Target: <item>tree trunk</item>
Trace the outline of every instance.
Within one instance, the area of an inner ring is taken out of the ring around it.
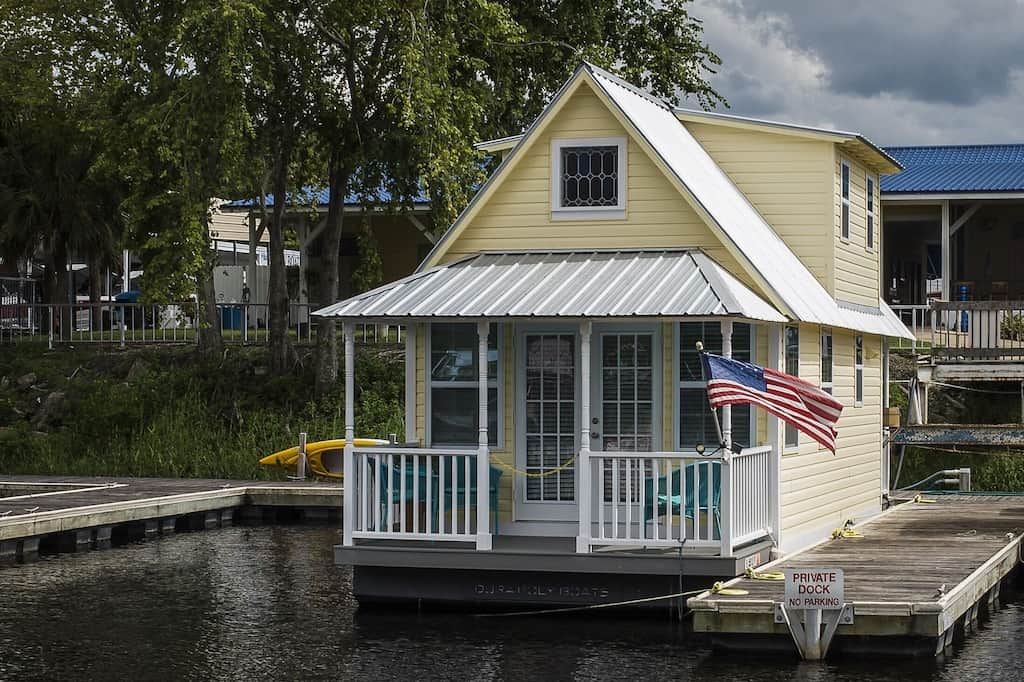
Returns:
[[[217,252],[207,246],[204,255],[202,269],[198,276],[197,299],[198,347],[201,353],[212,356],[219,356],[223,351],[223,341],[220,316],[216,304],[216,297],[213,271],[216,261]],[[209,234],[209,229],[205,217],[203,223],[205,234]]]
[[[89,301],[94,304],[101,302],[102,292],[102,268],[99,257],[91,255],[88,259],[88,283]]]
[[[288,335],[288,319],[289,307],[284,254],[284,220],[287,197],[288,166],[292,148],[286,141],[280,140],[274,166],[273,190],[274,200],[273,213],[269,227],[269,278],[268,307],[269,349],[271,371],[277,374],[284,374],[290,370],[294,351]]]
[[[61,240],[55,240],[48,255],[46,272],[46,289],[47,303],[52,305],[52,325],[51,329],[57,339],[70,339],[71,333],[73,312],[69,304],[73,303],[69,289],[67,277],[68,270],[66,245]]]
[[[339,295],[339,283],[338,270],[340,243],[343,231],[343,206],[348,184],[348,170],[338,167],[337,159],[333,156],[329,173],[329,203],[325,226],[321,236],[320,262],[318,271],[320,280],[319,305],[325,306],[337,302]],[[325,395],[333,389],[339,374],[337,326],[334,318],[322,317],[317,319],[317,334],[315,368],[315,393],[319,396]]]

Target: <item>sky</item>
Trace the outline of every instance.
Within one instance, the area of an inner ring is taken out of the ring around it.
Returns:
[[[689,12],[703,21],[706,41],[724,62],[709,82],[729,101],[728,113],[859,132],[880,145],[953,144],[1024,142],[1024,0],[695,0]]]

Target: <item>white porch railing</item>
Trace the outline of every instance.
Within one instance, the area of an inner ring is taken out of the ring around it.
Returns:
[[[477,495],[480,477],[479,450],[423,448],[355,447],[353,451],[353,476],[345,478],[345,497],[356,500],[351,518],[344,518],[353,539],[382,539],[475,542],[480,532],[489,533],[491,500],[496,490],[496,482],[488,462],[483,479],[486,495]]]
[[[770,485],[773,462],[773,454],[771,446],[760,446],[745,449],[731,457],[731,474],[728,481],[730,488],[729,500],[731,508],[727,514],[731,529],[732,546],[734,547],[767,535],[771,531],[773,507],[776,499]]]
[[[674,452],[590,452],[592,491],[579,502],[591,505],[593,524],[589,546],[620,545],[658,547],[686,546],[719,548],[722,556],[731,555],[734,547],[770,534],[776,495],[771,483],[773,449],[762,445],[728,456],[723,453],[703,455]]]
[[[914,336],[914,340],[898,339],[892,339],[893,348],[900,349],[910,348],[916,352],[919,340],[930,340],[932,332],[930,306],[926,304],[917,304],[911,305],[895,304],[890,306],[893,311],[912,332]]]

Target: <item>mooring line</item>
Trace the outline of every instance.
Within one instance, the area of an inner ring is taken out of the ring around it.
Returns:
[[[629,605],[670,599],[707,592],[709,587],[696,590],[688,591],[653,597],[592,605],[525,611],[502,613],[483,613],[475,614],[476,617],[505,617],[537,615],[574,612]]]

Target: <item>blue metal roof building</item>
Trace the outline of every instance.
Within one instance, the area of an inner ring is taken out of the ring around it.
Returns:
[[[329,189],[307,186],[294,195],[288,198],[301,205],[327,206],[330,195]],[[382,187],[374,196],[365,198],[369,204],[390,204],[393,200],[391,193]],[[253,198],[245,198],[224,203],[221,208],[248,208],[258,206],[258,201]],[[363,204],[362,197],[356,194],[351,194],[345,198],[345,204],[349,206],[358,206]],[[429,197],[422,193],[413,200],[413,205],[429,204]],[[271,193],[266,196],[266,204],[268,208],[274,206],[274,197]]]
[[[881,177],[881,191],[887,195],[915,194],[1024,193],[1024,144],[993,144],[987,145],[887,147],[885,151],[899,161],[906,168],[902,172]]]

